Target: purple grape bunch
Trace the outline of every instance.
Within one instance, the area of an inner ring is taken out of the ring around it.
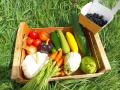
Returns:
[[[44,42],[43,41],[38,49],[38,51],[42,52],[43,53],[48,53],[46,54],[51,53],[53,47],[54,47],[52,43],[47,44]]]

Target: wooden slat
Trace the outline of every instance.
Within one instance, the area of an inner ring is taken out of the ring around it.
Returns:
[[[93,38],[94,38],[94,42],[95,40],[97,45],[98,51],[99,54],[97,54],[101,56],[100,57],[103,63],[103,65],[105,69],[104,71],[106,72],[111,70],[111,67],[109,63],[108,59],[104,50],[104,48],[101,41],[98,33],[96,33]]]
[[[60,80],[67,79],[79,79],[88,78],[97,77],[105,73],[101,72],[100,73],[90,74],[78,75],[69,76],[59,77],[54,77],[49,80],[50,81]]]
[[[20,77],[21,72],[20,67],[19,67],[21,63],[20,60],[21,62],[21,56],[22,58],[21,52],[22,54],[21,50],[22,52],[22,45],[23,43],[22,42],[24,34],[24,32],[28,32],[24,30],[28,30],[28,28],[27,24],[23,22],[23,23],[20,24],[17,34],[15,46],[14,55],[12,68],[11,79],[16,80],[22,77]]]
[[[91,21],[85,16],[81,14],[80,13],[79,21],[81,25],[82,25],[94,34],[98,33],[102,28],[93,22]]]

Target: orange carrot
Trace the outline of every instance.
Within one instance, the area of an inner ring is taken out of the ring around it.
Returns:
[[[56,54],[55,61],[57,62],[61,59],[62,55],[62,51],[61,49],[57,55]]]
[[[54,53],[49,56],[53,59],[55,59],[56,55],[57,57],[58,52],[58,51]]]
[[[64,62],[64,58],[61,58],[58,62],[57,60],[57,65],[58,67],[62,66]]]
[[[59,75],[64,76],[65,76],[65,74],[63,70],[59,73],[62,73]]]

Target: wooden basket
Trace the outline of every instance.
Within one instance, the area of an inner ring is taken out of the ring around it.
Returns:
[[[22,22],[19,27],[16,39],[16,43],[15,47],[13,63],[12,70],[11,79],[17,81],[15,82],[24,83],[28,81],[24,76],[21,68],[21,64],[25,57],[25,52],[23,48],[24,47],[24,43],[23,43],[29,32],[31,30],[38,32],[43,31],[43,30],[49,33],[57,29],[58,30],[63,30],[64,32],[68,31],[72,31],[72,28],[70,27],[56,27],[40,28],[29,28],[27,24],[24,22]],[[105,52],[99,36],[99,34],[97,34],[93,35],[92,33],[87,31],[86,34],[91,50],[92,54],[96,59],[99,66],[99,70],[94,74],[85,74],[80,71],[81,70],[76,71],[73,75],[60,77],[54,77],[49,80],[51,81],[65,79],[71,79],[86,78],[97,77],[101,75],[110,70],[111,70],[110,64],[109,63]]]

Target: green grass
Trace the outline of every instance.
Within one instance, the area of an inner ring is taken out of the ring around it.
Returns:
[[[10,79],[11,73],[12,63],[14,50],[15,42],[16,35],[19,23],[23,21],[27,22],[31,27],[40,27],[59,26],[69,26],[69,17],[68,19],[70,9],[72,4],[70,0],[0,0],[0,90],[19,90],[22,85],[15,82]],[[49,86],[49,90],[119,90],[120,86],[120,12],[118,12],[114,19],[105,29],[100,32],[101,39],[105,49],[112,68],[112,70],[108,73],[96,78],[79,80],[65,80],[61,81],[51,82]],[[102,3],[109,7],[111,7],[116,3],[115,0],[107,0]],[[78,7],[80,10],[82,6],[86,4],[90,0],[78,0]]]

